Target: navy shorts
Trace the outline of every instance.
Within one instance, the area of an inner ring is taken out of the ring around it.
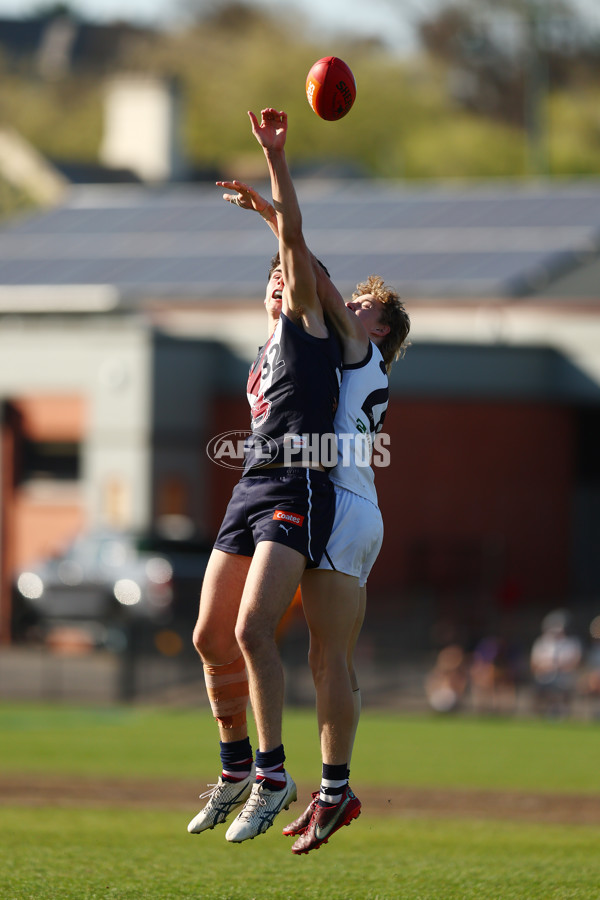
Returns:
[[[335,492],[327,474],[319,470],[299,467],[285,468],[252,470],[242,477],[234,489],[214,545],[216,549],[242,556],[252,556],[258,543],[265,540],[283,544],[299,552],[307,558],[307,569],[318,565],[325,549],[332,529],[335,513]]]

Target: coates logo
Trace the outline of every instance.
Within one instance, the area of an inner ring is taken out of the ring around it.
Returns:
[[[295,525],[302,526],[305,517],[294,513],[288,512],[281,510],[276,510],[273,515],[273,519],[279,521],[287,522]]]
[[[273,439],[264,435],[245,430],[223,432],[211,439],[207,445],[206,450],[207,456],[216,464],[225,468],[243,470],[246,452],[252,452],[254,460],[253,467],[260,467],[268,464],[273,461],[277,453],[277,445]]]

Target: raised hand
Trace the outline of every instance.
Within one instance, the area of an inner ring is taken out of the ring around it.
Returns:
[[[250,111],[248,112],[252,125],[252,132],[265,151],[270,150],[282,150],[285,144],[287,129],[287,114],[283,111],[278,111],[272,108],[268,108],[261,111],[261,119],[260,124],[254,113]]]
[[[238,192],[234,194],[223,193],[223,199],[243,209],[252,210],[257,212],[262,215],[270,206],[269,202],[250,186],[237,180],[231,181],[217,181],[216,184],[228,190]]]

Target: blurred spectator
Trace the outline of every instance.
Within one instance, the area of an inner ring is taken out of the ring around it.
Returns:
[[[425,683],[425,690],[429,704],[434,711],[446,713],[456,711],[460,706],[464,696],[468,682],[465,655],[463,650],[458,644],[452,644],[442,649],[439,653],[434,667],[427,677]]]
[[[582,659],[582,647],[579,639],[566,633],[568,614],[563,610],[556,610],[545,617],[542,623],[542,633],[533,643],[530,658],[531,672],[534,680],[536,710],[545,715],[555,717],[563,717],[569,713],[576,684],[578,670]]]
[[[591,717],[595,719],[600,719],[600,615],[594,618],[590,624],[589,630],[592,641],[584,662],[584,670],[581,683],[582,693],[588,698]]]
[[[469,671],[472,703],[475,711],[479,713],[501,712],[506,713],[514,712],[516,704],[516,669],[514,655],[505,639],[491,636],[484,638],[475,646]]]

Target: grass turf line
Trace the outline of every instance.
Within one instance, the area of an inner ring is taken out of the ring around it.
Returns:
[[[455,718],[422,717],[365,712],[361,719],[352,766],[352,783],[379,786],[396,784],[400,786],[587,793],[600,793],[600,730],[595,723]],[[32,772],[92,776],[215,779],[218,767],[217,729],[208,711],[146,709],[119,707],[104,709],[0,703],[0,768],[5,772]],[[295,780],[313,782],[321,773],[315,714],[312,710],[286,709],[284,719],[284,737],[288,766]],[[251,740],[256,748],[256,739],[250,722]],[[393,747],[393,753],[381,752],[381,747]]]

